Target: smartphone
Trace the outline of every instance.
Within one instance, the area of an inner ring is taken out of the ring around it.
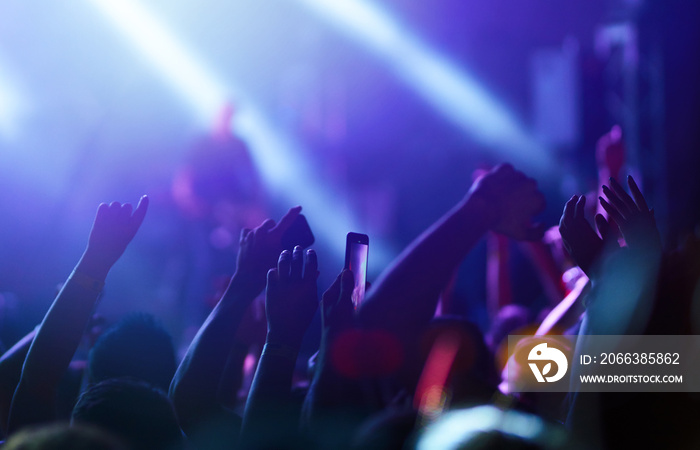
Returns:
[[[358,310],[364,299],[367,274],[369,243],[369,237],[365,234],[349,232],[346,237],[345,269],[349,269],[353,272],[354,278],[354,286],[352,294],[352,301],[355,309]]]
[[[294,247],[298,245],[304,248],[311,246],[315,241],[314,236],[304,215],[300,214],[282,236],[281,240],[283,248],[284,249],[292,251]]]

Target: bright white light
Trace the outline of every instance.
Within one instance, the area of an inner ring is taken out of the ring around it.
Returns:
[[[299,157],[304,153],[292,141],[274,130],[259,111],[249,105],[236,115],[236,131],[254,151],[251,155],[267,187],[277,194],[293,199],[302,199],[303,213],[309,217],[315,232],[339,256],[345,253],[345,235],[348,231],[361,230],[348,207],[332,188],[320,182],[313,167],[304,159]],[[383,243],[374,241],[370,252],[373,263],[382,268],[389,263],[392,253]]]
[[[303,156],[303,152],[288,138],[280,134],[270,123],[245,93],[220,80],[180,42],[175,37],[154,15],[136,1],[130,0],[90,0],[113,23],[159,72],[195,110],[205,125],[210,125],[229,98],[237,98],[243,105],[236,115],[237,132],[248,143],[252,157],[266,185],[276,193],[294,203],[303,205],[305,213],[313,223],[315,233],[329,244],[338,257],[344,255],[345,232],[359,229],[349,210],[332,190],[322,185]],[[387,265],[390,255],[381,245],[373,245],[372,259],[380,266]],[[321,220],[314,221],[315,216]]]
[[[207,70],[202,62],[197,60],[195,54],[174,38],[174,33],[170,32],[155,16],[137,1],[127,0],[90,0],[124,35],[143,55],[151,63],[164,75],[164,79],[193,106],[204,126],[211,124],[230,94],[224,83]]]
[[[26,111],[27,107],[26,96],[20,90],[19,84],[8,68],[9,66],[0,58],[0,138],[5,139],[11,139],[16,137],[19,130],[19,122],[22,116]]]
[[[551,162],[544,148],[540,145],[520,126],[511,113],[494,98],[471,76],[458,68],[436,52],[426,46],[383,11],[366,0],[297,0],[387,62],[396,74],[421,95],[424,99],[449,120],[479,141],[502,153],[505,158],[521,167],[540,172],[547,170]]]

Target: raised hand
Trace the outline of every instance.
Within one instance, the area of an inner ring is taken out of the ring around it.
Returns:
[[[268,330],[267,343],[271,342],[291,346],[298,346],[312,320],[318,306],[316,281],[318,276],[318,266],[316,253],[310,249],[306,251],[306,261],[304,265],[304,252],[298,245],[291,254],[287,249],[280,254],[276,268],[269,271],[267,277],[266,304],[266,313],[268,324]]]
[[[590,276],[592,266],[600,255],[604,246],[604,240],[608,238],[609,228],[608,224],[603,216],[599,214],[595,217],[596,225],[601,235],[599,237],[585,218],[584,213],[586,201],[586,197],[574,195],[566,204],[559,225],[559,229],[564,246],[579,267]]]
[[[122,255],[142,224],[148,208],[149,200],[147,196],[142,196],[134,211],[130,203],[121,204],[115,201],[108,205],[104,203],[99,205],[92,227],[85,252],[77,270],[97,279],[103,279],[109,270]]]
[[[611,188],[603,185],[603,192],[607,199],[600,198],[601,205],[609,215],[617,224],[629,248],[633,249],[648,248],[656,250],[661,250],[661,241],[659,232],[655,221],[653,209],[649,209],[645,199],[632,177],[628,175],[628,185],[632,196],[630,196],[614,178],[610,178]]]
[[[148,198],[143,196],[134,211],[129,203],[123,205],[117,202],[99,205],[89,237],[87,247],[75,269],[57,295],[38,329],[25,359],[21,377],[14,394],[7,426],[11,432],[28,425],[56,420],[55,402],[59,384],[65,373],[90,321],[107,274],[113,265],[122,255],[143,222],[148,206]]]
[[[282,245],[281,241],[285,231],[291,226],[301,211],[301,206],[296,206],[288,211],[276,225],[273,220],[269,219],[253,230],[247,229],[242,230],[239,243],[240,247],[237,262],[236,274],[250,282],[261,290],[264,286],[267,271],[275,266],[277,258],[282,250]]]
[[[517,171],[509,164],[501,164],[475,181],[467,195],[466,201],[475,201],[481,203],[484,219],[491,230],[519,240],[533,240],[540,239],[545,231],[543,225],[532,225],[532,217],[544,210],[545,202],[543,194],[538,190],[536,181],[527,177],[521,172]]]

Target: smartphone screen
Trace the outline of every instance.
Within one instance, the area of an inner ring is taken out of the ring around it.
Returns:
[[[367,277],[367,268],[369,243],[368,236],[364,234],[354,233],[348,233],[346,241],[346,247],[345,268],[351,270],[354,275],[354,286],[352,294],[352,301],[355,309],[359,308],[365,296],[365,289]]]

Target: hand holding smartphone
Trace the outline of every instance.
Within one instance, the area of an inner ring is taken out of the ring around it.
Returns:
[[[286,230],[281,239],[283,249],[293,251],[294,247],[298,245],[305,249],[314,243],[315,239],[307,221],[304,215],[299,214],[290,227]]]
[[[345,269],[352,270],[354,277],[354,286],[352,294],[352,300],[355,310],[359,308],[364,299],[367,274],[369,239],[367,235],[364,234],[349,232],[346,237]]]

